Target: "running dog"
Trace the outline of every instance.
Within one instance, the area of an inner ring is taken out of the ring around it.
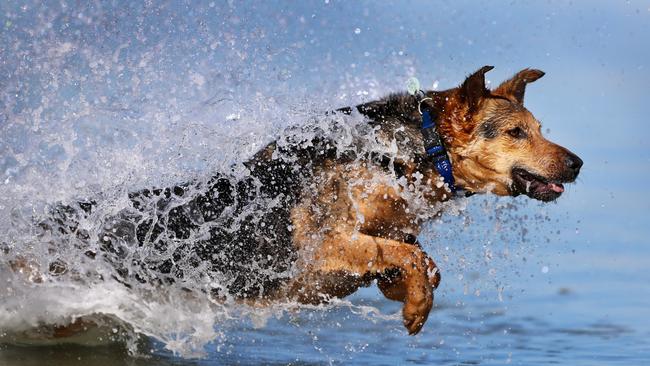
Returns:
[[[107,217],[99,235],[83,231],[77,223],[95,212],[96,202],[82,202],[54,209],[50,218],[41,222],[42,229],[79,239],[89,257],[110,262],[116,269],[115,278],[130,286],[136,282],[161,284],[188,283],[194,278],[207,278],[212,296],[262,302],[282,299],[314,304],[349,295],[375,281],[388,299],[403,302],[403,323],[410,334],[417,334],[426,323],[441,276],[437,266],[416,241],[422,223],[440,213],[442,202],[453,199],[461,192],[515,196],[523,194],[541,201],[555,201],[564,191],[563,183],[574,182],[584,162],[568,150],[542,137],[540,122],[523,106],[526,85],[545,75],[542,71],[525,68],[493,90],[486,89],[485,73],[493,68],[487,65],[469,76],[459,87],[443,91],[424,91],[417,94],[394,94],[383,99],[333,112],[340,122],[330,129],[314,124],[296,129],[262,149],[236,170],[218,173],[205,181],[184,184],[165,189],[145,190],[128,195],[132,206],[115,216]],[[349,134],[340,119],[359,112],[366,121]],[[67,270],[58,260],[49,270],[60,273]]]

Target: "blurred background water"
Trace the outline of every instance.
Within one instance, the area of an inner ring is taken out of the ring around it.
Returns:
[[[650,365],[650,221],[650,199],[646,192],[650,175],[647,116],[650,49],[650,3],[643,1],[535,2],[349,2],[327,1],[241,3],[216,1],[202,2],[0,2],[0,222],[4,238],[17,236],[14,218],[39,211],[47,203],[181,181],[229,166],[253,153],[289,125],[303,123],[313,114],[404,90],[406,79],[415,75],[425,88],[450,89],[483,64],[497,66],[487,77],[493,86],[524,67],[542,68],[547,75],[527,88],[526,105],[542,122],[548,137],[580,155],[586,163],[579,179],[556,203],[541,204],[522,198],[473,197],[459,204],[466,207],[460,216],[449,215],[427,227],[420,240],[442,269],[443,281],[436,293],[436,305],[422,333],[410,338],[402,328],[398,305],[383,298],[373,286],[337,304],[317,309],[273,309],[233,320],[199,319],[215,330],[197,345],[204,357],[195,359],[182,334],[173,341],[154,331],[144,347],[150,355],[129,356],[123,347],[48,347],[0,346],[0,363],[10,365],[73,364],[321,364]],[[42,302],[12,313],[7,304],[22,299],[0,289],[0,337],[14,320],[55,304]],[[153,313],[153,317],[174,318],[174,313]]]

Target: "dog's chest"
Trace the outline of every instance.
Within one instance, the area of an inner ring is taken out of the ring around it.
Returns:
[[[438,210],[436,203],[442,200],[444,189],[436,186],[437,176],[431,172],[422,172],[416,171],[406,176],[398,176],[393,172],[374,166],[361,163],[333,166],[324,170],[317,175],[316,183],[303,192],[301,201],[292,209],[291,215],[292,223],[296,229],[293,236],[295,245],[300,248],[309,243],[316,245],[319,240],[332,230],[344,232],[357,231],[370,235],[402,241],[407,234],[417,235],[422,221],[434,216]]]

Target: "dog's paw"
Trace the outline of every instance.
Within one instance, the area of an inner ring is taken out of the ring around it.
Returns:
[[[426,321],[433,304],[433,290],[438,285],[440,278],[436,265],[424,252],[419,252],[417,256],[416,265],[411,268],[406,275],[405,280],[405,285],[406,293],[403,310],[404,324],[410,335],[414,335],[418,333]]]
[[[401,268],[390,268],[382,273],[377,282],[379,288],[386,297],[393,300],[404,302],[403,311],[404,326],[408,329],[409,334],[414,335],[420,331],[427,319],[430,311],[433,305],[433,290],[439,285],[441,278],[439,271],[434,261],[430,258],[422,251],[418,249],[412,251],[405,257],[410,258]]]
[[[433,290],[431,284],[425,281],[418,286],[410,286],[403,309],[404,324],[410,335],[415,335],[421,330],[428,317],[430,311],[433,305]]]

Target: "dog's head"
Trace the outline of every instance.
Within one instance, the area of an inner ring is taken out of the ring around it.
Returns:
[[[544,75],[542,71],[531,69],[524,69],[492,91],[485,87],[484,74],[493,67],[485,66],[467,78],[461,86],[445,97],[447,101],[443,115],[446,121],[442,126],[453,161],[454,175],[460,186],[476,192],[492,192],[499,195],[515,195],[523,194],[542,201],[552,201],[559,197],[564,190],[562,183],[574,182],[583,163],[580,158],[567,149],[548,140],[543,136],[541,124],[523,105],[526,84],[538,79]]]

